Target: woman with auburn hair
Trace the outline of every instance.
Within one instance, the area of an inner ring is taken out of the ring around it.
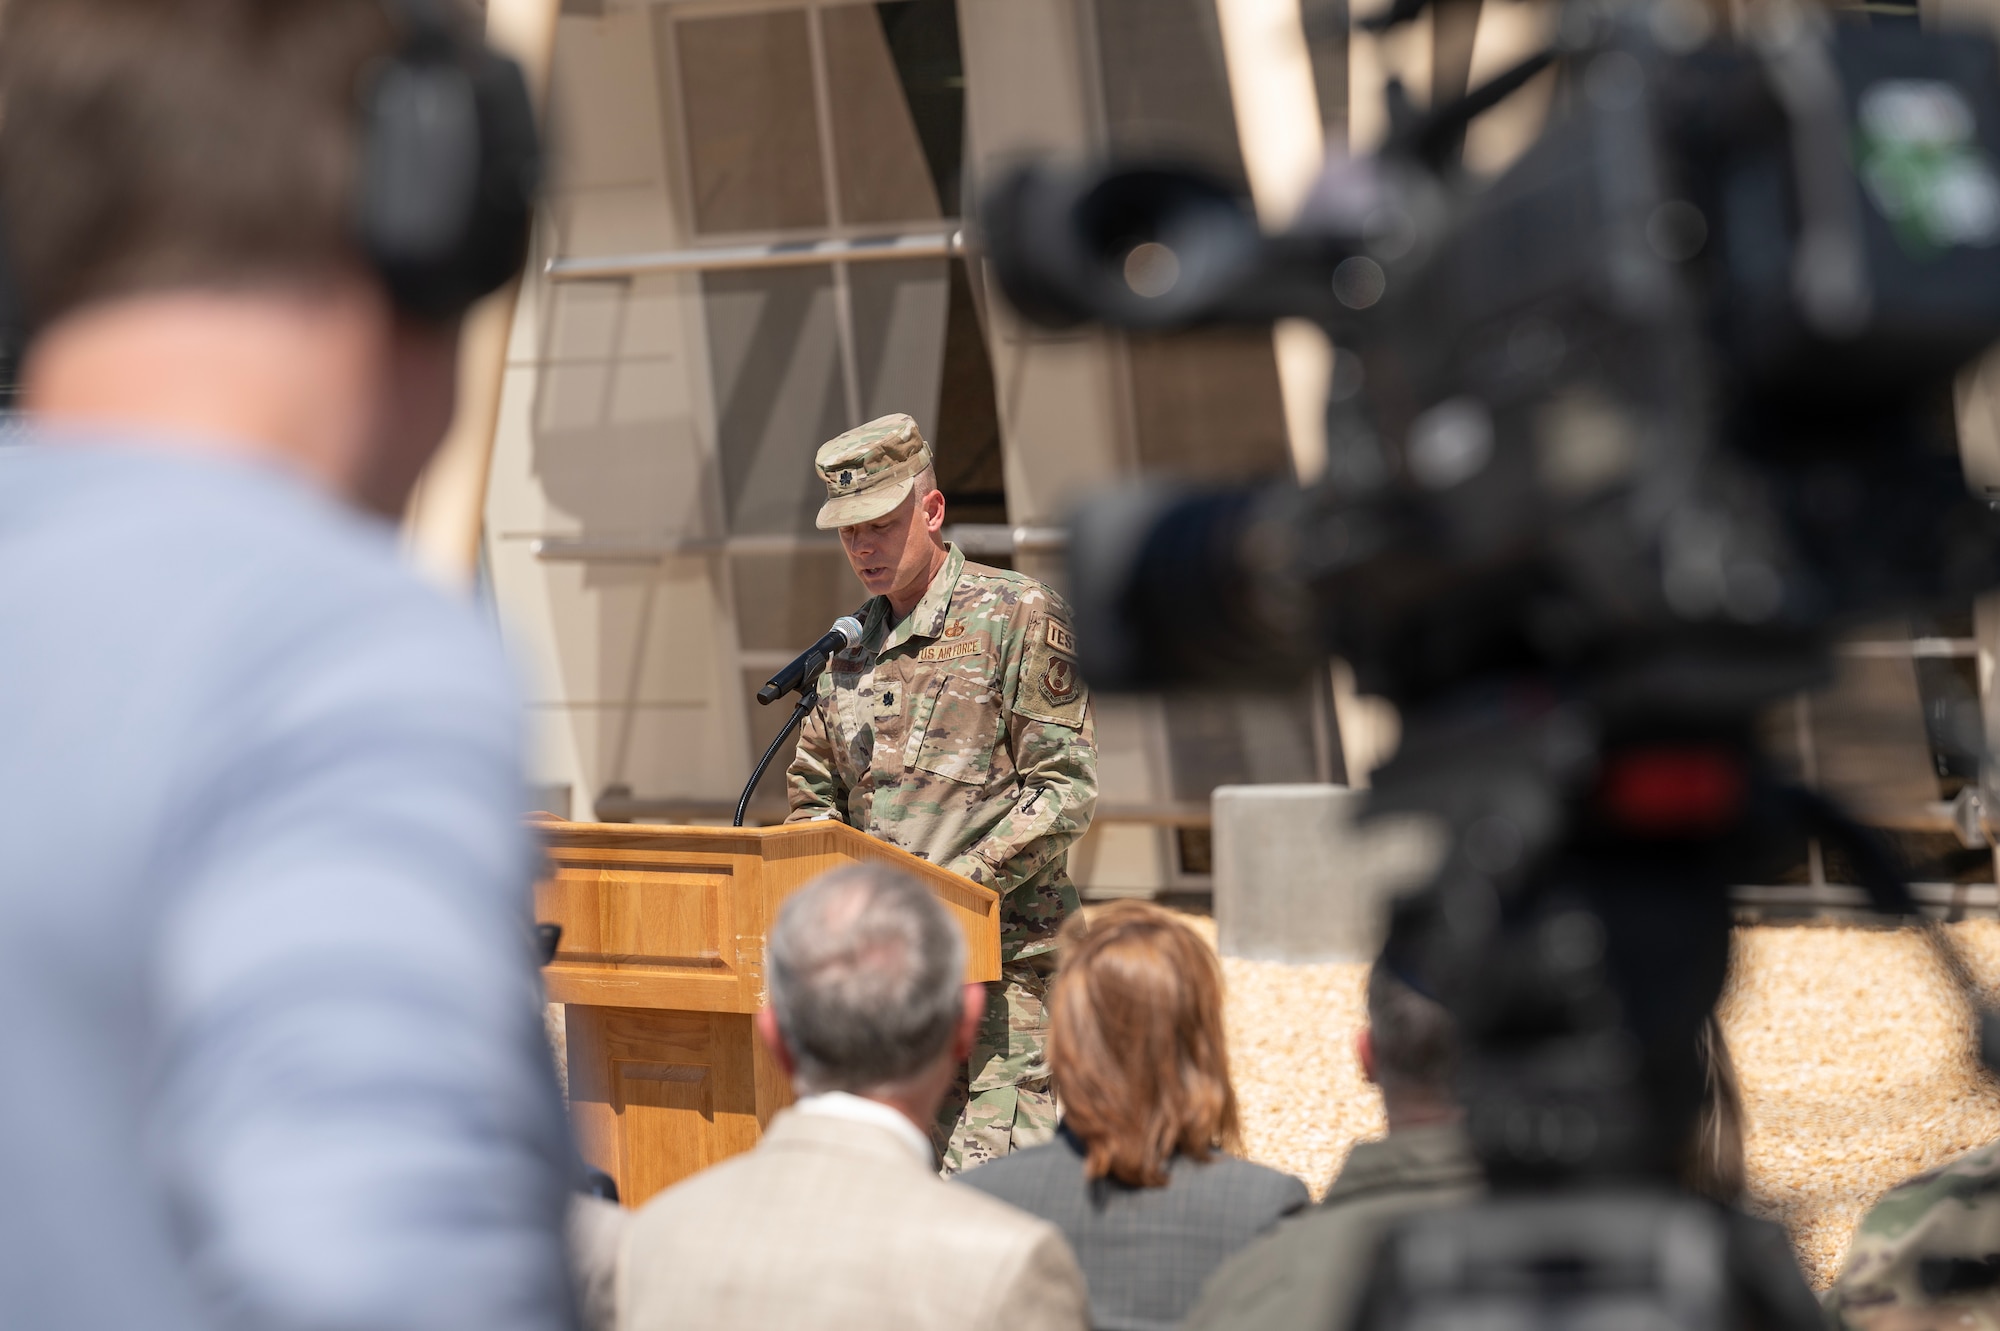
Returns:
[[[1048,1058],[1062,1113],[1055,1141],[990,1162],[956,1178],[1059,1226],[1074,1250],[1088,1282],[1093,1326],[1103,1331],[1164,1331],[1179,1324],[1215,1267],[1282,1217],[1305,1207],[1310,1197],[1300,1180],[1228,1153],[1240,1148],[1239,1110],[1229,1076],[1219,963],[1212,949],[1186,924],[1151,903],[1125,901],[1073,918],[1065,929],[1049,1005]]]

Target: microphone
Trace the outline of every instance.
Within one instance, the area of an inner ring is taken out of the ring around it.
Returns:
[[[758,702],[765,705],[801,688],[805,681],[817,673],[832,654],[844,648],[858,645],[864,636],[863,626],[855,616],[843,616],[836,620],[830,630],[803,653],[771,678],[756,694]]]

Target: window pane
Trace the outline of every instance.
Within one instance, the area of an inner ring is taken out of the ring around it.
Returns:
[[[740,554],[732,557],[737,633],[744,650],[798,652],[825,633],[834,619],[863,605],[869,596],[852,572],[842,551],[836,549],[804,551],[792,554]],[[765,670],[759,684],[774,671]]]
[[[863,418],[871,419],[894,411],[914,416],[928,441],[936,438],[949,287],[946,259],[860,263],[848,267]]]
[[[880,20],[873,5],[854,5],[824,10],[821,17],[843,220],[851,224],[938,219],[942,214],[919,134]]]
[[[1112,149],[1116,154],[1188,156],[1240,187],[1246,184],[1221,49],[1219,26],[1212,0],[1098,0],[1095,5],[1107,123]]]
[[[737,534],[809,533],[826,492],[811,464],[817,446],[846,428],[831,270],[823,267],[707,274],[702,278],[718,426],[718,440],[729,532]]]
[[[956,0],[889,0],[874,6],[885,33],[922,146],[936,192],[945,216],[962,212],[961,183],[965,118],[965,85]]]
[[[1266,330],[1219,329],[1159,336],[1133,337],[1130,341],[1130,364],[1140,465],[1148,471],[1190,477],[1233,480],[1284,475],[1289,469],[1289,456],[1271,336]]]
[[[937,436],[932,440],[940,488],[946,496],[951,521],[986,523],[1008,522],[999,426],[992,368],[964,263],[949,263],[950,293],[939,399]]]
[[[955,261],[925,260],[850,265],[849,271],[863,416],[869,418],[896,411],[913,415],[933,449],[940,489],[946,494],[951,522],[1005,522],[1006,513],[997,416],[990,365],[962,264]]]
[[[706,233],[824,227],[828,222],[814,108],[810,48],[805,13],[797,10],[685,21],[675,25],[697,231]]]
[[[1173,797],[1180,801],[1205,801],[1216,786],[1225,784],[1310,782],[1316,779],[1309,699],[1302,693],[1261,695],[1191,694],[1167,698],[1165,706]]]

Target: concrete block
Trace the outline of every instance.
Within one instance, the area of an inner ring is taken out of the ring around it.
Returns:
[[[1299,963],[1370,960],[1381,946],[1390,898],[1422,884],[1441,862],[1445,848],[1440,824],[1418,817],[1388,819],[1362,827],[1355,823],[1366,793],[1331,784],[1220,786],[1213,792],[1214,904],[1220,951],[1228,956]]]

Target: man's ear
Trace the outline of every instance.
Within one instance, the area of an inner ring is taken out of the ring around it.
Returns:
[[[753,1020],[757,1033],[789,1081],[796,1075],[796,1060],[785,1043],[774,1010],[767,1005],[758,1010]]]
[[[1355,1034],[1354,1045],[1356,1054],[1365,1078],[1372,1084],[1380,1085],[1377,1075],[1375,1052],[1373,1046],[1371,1028],[1364,1027]]]
[[[962,987],[963,1007],[958,1025],[954,1033],[952,1048],[952,1063],[963,1063],[972,1051],[986,1008],[987,996],[985,985],[981,983],[969,983]]]
[[[940,533],[944,522],[946,502],[941,490],[933,489],[923,496],[920,506],[926,530],[934,536]]]

